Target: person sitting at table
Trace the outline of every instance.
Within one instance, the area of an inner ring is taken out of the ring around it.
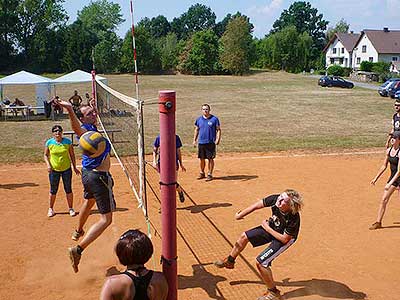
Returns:
[[[9,105],[12,106],[25,106],[25,103],[21,100],[17,98],[15,98],[15,101],[11,104]],[[13,109],[13,113],[14,113],[16,117],[18,113],[18,109]],[[21,112],[23,116],[25,116],[24,109],[21,109]]]

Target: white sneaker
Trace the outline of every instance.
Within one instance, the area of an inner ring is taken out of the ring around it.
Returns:
[[[53,217],[55,214],[54,210],[51,208],[50,209],[49,207],[47,216],[49,217]]]
[[[72,207],[70,210],[69,208],[69,215],[72,217],[76,216],[76,213]]]

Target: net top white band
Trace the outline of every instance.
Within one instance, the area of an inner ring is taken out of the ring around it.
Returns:
[[[98,84],[109,93],[113,95],[123,102],[134,107],[136,110],[138,109],[140,100],[127,96],[121,93],[114,90],[106,85],[102,82],[100,80],[96,79],[96,83]]]

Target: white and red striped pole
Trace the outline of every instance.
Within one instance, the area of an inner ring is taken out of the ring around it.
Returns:
[[[132,41],[132,45],[134,60],[134,67],[135,81],[136,95],[136,99],[139,100],[139,89],[137,61],[136,47],[135,38],[134,19],[134,9],[133,2],[134,1],[130,0],[130,4],[131,20],[131,25]]]

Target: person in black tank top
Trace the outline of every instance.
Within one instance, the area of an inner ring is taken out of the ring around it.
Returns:
[[[389,148],[391,139],[392,136],[395,131],[400,131],[400,99],[396,99],[394,106],[396,113],[393,115],[392,120],[392,127],[391,131],[388,135],[388,138],[386,142],[386,148]]]
[[[377,174],[371,182],[374,186],[376,182],[384,172],[389,164],[391,173],[386,185],[384,191],[378,212],[376,222],[372,224],[369,228],[371,230],[382,228],[382,220],[385,213],[386,207],[389,201],[391,196],[396,189],[399,189],[400,181],[399,159],[400,155],[400,131],[394,131],[391,141],[392,145],[386,152],[385,158],[383,164],[379,170]]]
[[[120,237],[115,247],[115,251],[121,264],[127,267],[126,270],[118,275],[114,275],[108,278],[103,286],[100,296],[100,300],[110,300],[114,299],[131,300],[166,300],[168,293],[168,285],[164,275],[160,272],[149,270],[144,266],[153,254],[153,246],[151,241],[145,234],[138,230],[128,230]]]

